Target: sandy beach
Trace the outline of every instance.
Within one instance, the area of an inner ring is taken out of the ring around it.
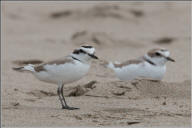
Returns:
[[[3,1],[1,6],[2,26],[1,52],[2,68],[1,90],[2,110],[2,126],[7,127],[15,126],[16,127],[26,126],[35,127],[42,126],[40,127],[83,126],[120,126],[153,127],[157,126],[162,127],[190,127],[191,123],[191,29],[191,9],[190,2],[87,2],[68,2],[55,2],[51,1],[47,2],[19,2]],[[33,61],[38,63],[56,59],[67,55],[74,49],[82,45],[93,45],[96,49],[96,54],[101,60],[110,61],[118,61],[122,62],[131,59],[144,55],[149,49],[162,47],[167,49],[171,52],[171,56],[177,61],[175,63],[167,62],[167,71],[162,81],[158,82],[146,80],[136,80],[125,82],[119,80],[112,71],[104,67],[101,61],[93,61],[90,71],[84,78],[71,84],[67,84],[64,88],[64,94],[69,105],[81,108],[73,111],[62,110],[56,93],[57,85],[50,84],[39,81],[31,74],[26,72],[20,73],[11,69]]]

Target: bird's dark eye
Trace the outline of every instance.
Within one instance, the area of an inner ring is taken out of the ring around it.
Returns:
[[[161,56],[161,54],[157,52],[154,54],[157,56]]]
[[[80,49],[79,52],[82,53],[86,53],[84,50]]]
[[[86,53],[84,50],[80,49],[76,49],[73,51],[73,55],[74,54]]]

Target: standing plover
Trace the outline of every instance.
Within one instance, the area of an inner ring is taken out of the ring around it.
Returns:
[[[70,110],[77,109],[79,108],[69,107],[67,104],[64,97],[63,92],[63,88],[64,84],[70,83],[78,80],[85,76],[88,71],[90,67],[90,63],[92,58],[94,59],[98,59],[98,57],[94,55],[96,49],[91,46],[81,46],[80,48],[76,49],[69,55],[62,59],[60,59],[41,64],[37,66],[30,64],[23,67],[15,68],[12,69],[19,71],[29,71],[37,78],[42,81],[51,83],[58,84],[58,88],[57,91],[62,107],[62,109],[68,109]]]
[[[156,49],[152,49],[148,51],[145,55],[136,59],[129,60],[122,63],[113,63],[111,62],[107,63],[107,67],[111,68],[119,79],[124,81],[136,79],[143,79],[158,80],[162,80],[163,77],[166,71],[166,62],[168,61],[172,61],[172,62],[176,61],[174,60],[170,57],[169,58],[170,52],[167,50],[162,48],[158,48]]]

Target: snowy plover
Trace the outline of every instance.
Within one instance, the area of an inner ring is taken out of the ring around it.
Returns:
[[[157,48],[159,49],[154,49],[150,50],[143,56],[139,58],[126,61],[122,63],[113,63],[111,62],[107,63],[107,67],[111,68],[115,73],[117,77],[121,80],[126,81],[126,80],[141,79],[159,80],[163,80],[162,79],[166,71],[166,62],[168,61],[172,61],[172,62],[176,61],[174,60],[170,57],[169,58],[170,53],[168,50],[161,48]]]
[[[74,110],[72,109],[77,109],[79,108],[69,107],[67,104],[64,97],[63,92],[63,88],[64,84],[70,83],[78,80],[85,76],[88,71],[90,67],[90,63],[92,58],[94,59],[98,59],[98,57],[94,55],[96,49],[91,46],[81,46],[80,48],[76,49],[69,55],[62,59],[60,59],[41,64],[36,66],[31,64],[24,66],[25,67],[14,68],[12,69],[19,71],[29,71],[37,78],[42,81],[51,83],[58,84],[58,88],[57,92],[62,106],[62,109],[67,109]]]

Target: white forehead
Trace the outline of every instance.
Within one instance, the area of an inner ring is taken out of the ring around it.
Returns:
[[[168,50],[163,51],[159,50],[158,52],[167,57],[171,54],[170,53]]]
[[[93,48],[86,48],[82,47],[79,49],[81,49],[90,54],[94,54],[95,52],[95,48],[91,47]]]
[[[155,54],[158,53],[166,57],[168,57],[170,54],[171,53],[167,50],[163,48],[155,48],[157,49],[152,49],[147,52],[147,55],[150,57],[158,57],[159,59],[159,56]]]

